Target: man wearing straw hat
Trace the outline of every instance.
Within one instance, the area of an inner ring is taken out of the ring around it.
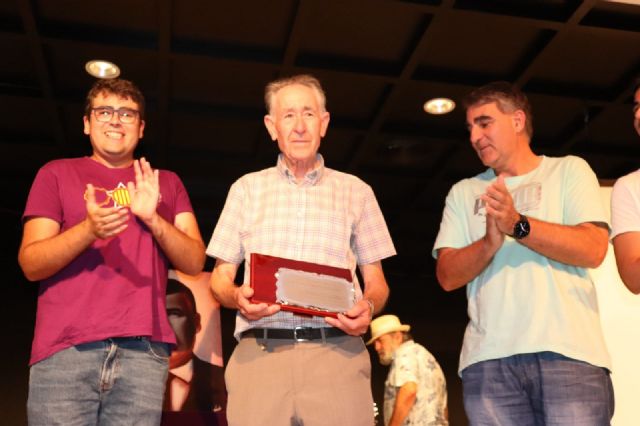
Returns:
[[[373,320],[370,325],[371,331],[371,339],[367,342],[367,346],[373,343],[381,364],[391,366],[385,383],[384,406],[384,422],[385,426],[408,425],[448,425],[446,382],[442,370],[433,355],[421,345],[414,342],[409,332],[410,326],[401,323],[398,317],[394,315],[383,315]]]

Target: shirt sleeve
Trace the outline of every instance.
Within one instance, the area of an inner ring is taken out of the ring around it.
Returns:
[[[640,193],[638,190],[638,172],[634,172],[633,174],[622,177],[615,183],[612,191],[611,206],[612,238],[623,233],[640,231]]]
[[[206,251],[207,255],[229,262],[236,264],[240,264],[244,259],[244,249],[242,245],[241,232],[243,228],[244,218],[243,211],[248,207],[246,204],[246,192],[243,179],[241,178],[232,185],[230,189],[222,212],[217,223]]]
[[[432,257],[437,259],[438,249],[446,247],[455,248],[459,248],[467,246],[470,242],[468,237],[464,231],[468,228],[463,218],[465,217],[462,190],[461,186],[464,181],[454,185],[450,190],[445,200],[445,204],[438,234],[432,250]]]
[[[595,174],[586,161],[581,158],[573,156],[566,157],[567,167],[564,176],[563,186],[566,196],[566,200],[563,212],[563,224],[568,225],[575,225],[587,222],[598,222],[605,223],[608,227],[608,222],[601,196],[599,183]]]
[[[395,367],[393,377],[390,377],[390,383],[396,387],[400,387],[409,382],[413,382],[418,383],[418,361],[416,355],[412,352],[400,351],[396,353],[396,357],[394,361]]]
[[[168,172],[172,177],[175,194],[175,214],[186,212],[193,212],[193,210],[188,193],[182,181],[178,176],[178,175],[172,172]]]
[[[59,190],[59,182],[52,164],[47,164],[40,169],[37,174],[31,187],[22,219],[24,220],[34,217],[47,217],[59,223],[63,222],[63,208]]]
[[[381,211],[378,203],[371,187],[365,184],[363,191],[363,202],[361,214],[359,219],[356,223],[354,233],[354,251],[360,265],[373,263],[396,254],[394,246],[383,215]]]

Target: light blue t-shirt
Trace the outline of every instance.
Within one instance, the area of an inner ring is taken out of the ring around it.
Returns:
[[[506,236],[503,244],[490,263],[467,287],[469,322],[466,329],[460,359],[459,372],[473,363],[519,354],[552,351],[574,359],[610,369],[610,360],[602,334],[595,288],[586,268],[572,266],[549,259]],[[543,157],[539,166],[528,174],[506,178],[505,183],[511,194],[517,211],[530,217],[557,224],[574,225],[586,222],[607,223],[596,176],[585,161],[574,155],[560,158]],[[480,198],[497,176],[491,168],[475,177],[463,180],[454,185],[447,196],[442,221],[432,254],[436,257],[439,248],[463,248],[484,237],[486,228],[484,203]]]

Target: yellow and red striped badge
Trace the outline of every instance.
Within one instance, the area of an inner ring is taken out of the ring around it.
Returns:
[[[104,188],[96,187],[95,190],[97,192],[104,192],[106,197],[105,200],[99,203],[98,202],[99,206],[104,207],[108,205],[113,201],[113,207],[128,207],[131,203],[131,197],[129,192],[127,188],[123,183],[119,183],[117,187],[112,190],[108,190]],[[86,201],[88,195],[85,189],[84,198]]]

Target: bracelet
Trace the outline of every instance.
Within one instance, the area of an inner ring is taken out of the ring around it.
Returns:
[[[372,319],[374,312],[374,305],[373,301],[369,298],[365,298],[367,299],[362,299],[364,300],[369,304],[370,312],[370,316]]]

